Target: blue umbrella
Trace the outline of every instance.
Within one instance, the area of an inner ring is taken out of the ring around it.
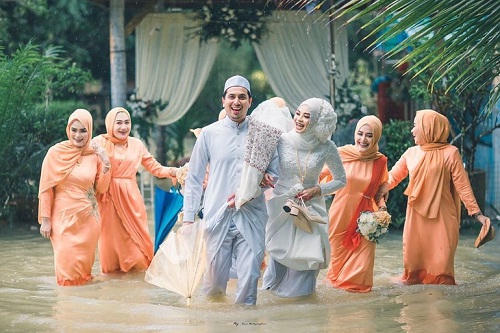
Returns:
[[[155,239],[154,252],[156,253],[160,245],[174,226],[178,218],[178,214],[181,210],[183,206],[183,196],[177,189],[173,187],[168,191],[164,190],[155,185]]]

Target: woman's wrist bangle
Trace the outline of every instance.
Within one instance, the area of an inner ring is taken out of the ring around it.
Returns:
[[[385,206],[381,206],[380,205],[379,210],[383,211],[387,211],[387,207]]]
[[[317,194],[317,196],[321,196],[322,191],[320,186],[318,185],[314,186],[317,187],[319,191]]]
[[[108,170],[111,166],[111,164],[107,164],[103,165],[104,168],[108,168]]]
[[[482,212],[479,212],[472,215],[474,216],[472,217],[476,218],[481,215],[482,215]]]

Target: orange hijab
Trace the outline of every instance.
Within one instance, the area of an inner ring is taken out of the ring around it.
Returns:
[[[379,149],[378,143],[382,134],[382,123],[376,116],[370,115],[364,117],[359,120],[356,126],[354,137],[356,140],[356,133],[363,125],[369,125],[373,132],[373,140],[369,148],[365,151],[361,153],[356,149],[355,145],[345,145],[338,148],[339,153],[343,162],[348,162],[360,160],[365,162],[367,161],[376,160],[384,156],[383,154],[378,151]],[[333,178],[329,170],[325,165],[319,177],[319,183],[325,183],[331,181]]]
[[[356,134],[361,127],[368,124],[373,132],[373,140],[371,144],[366,151],[361,153],[356,149],[355,145],[346,145],[339,148],[339,152],[341,156],[343,162],[348,162],[357,160],[364,161],[368,161],[375,160],[383,156],[379,151],[378,143],[382,134],[382,123],[376,116],[370,115],[362,118],[357,123],[355,131],[354,138],[356,138]]]
[[[352,217],[343,239],[342,244],[345,248],[353,251],[356,250],[361,242],[361,237],[357,231],[357,219],[362,211],[373,211],[373,198],[379,187],[384,170],[387,165],[387,158],[379,151],[378,143],[382,134],[382,123],[376,116],[370,115],[362,118],[357,122],[354,137],[356,141],[356,134],[363,125],[369,125],[373,133],[373,139],[370,145],[366,151],[359,152],[355,145],[347,145],[339,148],[339,153],[343,162],[359,161],[363,162],[374,161],[371,179],[369,184],[360,201],[355,212]]]
[[[415,124],[419,126],[421,130],[422,141],[425,141],[419,146],[425,153],[423,157],[415,169],[411,178],[408,186],[404,193],[408,196],[408,204],[414,208],[421,215],[430,218],[435,218],[438,216],[445,175],[443,149],[450,145],[447,141],[449,134],[449,121],[445,116],[433,110],[421,110],[416,113],[415,120]],[[425,195],[420,195],[420,193],[425,193]]]
[[[70,140],[63,141],[51,147],[45,157],[42,165],[39,189],[39,196],[47,190],[54,187],[63,181],[81,159],[81,156],[93,154],[94,153],[93,149],[89,147],[92,136],[92,117],[88,110],[82,109],[77,109],[70,115],[66,129],[67,138],[70,139],[71,131],[71,125],[76,121],[80,121],[89,134],[88,139],[84,147],[80,148],[73,145]]]
[[[106,116],[105,120],[105,124],[107,133],[100,135],[106,139],[104,144],[104,148],[106,151],[109,158],[111,158],[114,154],[114,148],[115,144],[127,144],[128,138],[121,140],[117,138],[113,135],[113,130],[115,122],[117,115],[121,112],[126,113],[131,120],[130,114],[125,108],[121,107],[116,107],[111,109]]]

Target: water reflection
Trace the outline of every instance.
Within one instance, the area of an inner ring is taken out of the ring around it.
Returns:
[[[199,295],[194,298],[192,307],[188,308],[183,297],[144,282],[144,273],[124,275],[101,275],[97,262],[94,268],[95,278],[91,284],[78,287],[60,287],[55,283],[52,249],[49,242],[43,239],[35,231],[31,233],[24,232],[0,237],[0,261],[2,265],[0,272],[0,332],[163,332],[168,331],[189,332],[274,332],[278,331],[315,332],[490,332],[500,331],[500,261],[498,257],[500,243],[499,238],[479,249],[473,247],[475,234],[461,234],[455,262],[457,286],[404,286],[395,282],[402,272],[401,235],[392,233],[379,244],[376,255],[374,285],[373,292],[366,294],[352,294],[319,283],[316,296],[296,299],[281,299],[265,291],[259,291],[257,307],[249,308],[233,305],[236,282],[230,281],[227,297],[211,302]],[[325,272],[317,279],[322,280]]]

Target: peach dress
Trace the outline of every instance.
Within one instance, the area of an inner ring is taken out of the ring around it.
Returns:
[[[428,143],[409,148],[391,170],[389,174],[389,189],[395,188],[408,174],[411,180],[405,193],[409,196],[403,235],[403,250],[404,272],[401,280],[407,284],[443,284],[452,285],[456,284],[454,276],[454,258],[459,238],[460,216],[460,200],[463,202],[470,215],[480,211],[475,199],[471,186],[460,155],[456,147],[446,143],[449,131],[449,123],[445,117],[432,110],[424,110],[416,112],[415,123],[419,123],[423,131],[424,140]]]
[[[98,213],[96,203],[95,192],[101,193],[106,191],[110,180],[110,172],[101,173],[103,166],[100,159],[87,147],[83,150],[72,146],[68,140],[51,148],[44,159],[41,174],[39,201],[39,223],[43,217],[48,217],[52,223],[51,240],[54,252],[54,259],[56,279],[58,284],[63,286],[84,284],[92,278],[91,272],[95,260],[95,256],[100,230]],[[68,129],[73,119],[78,119],[87,128],[88,132],[92,132],[92,117],[85,122],[86,113],[78,109],[70,118]]]
[[[335,193],[334,199],[329,210],[329,239],[332,252],[329,266],[325,281],[335,287],[354,292],[369,292],[373,285],[373,274],[376,243],[368,240],[356,233],[355,242],[351,241],[346,243],[346,238],[353,238],[349,234],[349,226],[359,213],[358,209],[369,186],[373,181],[372,192],[388,179],[387,159],[378,152],[378,141],[382,132],[382,123],[374,116],[366,116],[359,120],[356,127],[356,131],[365,124],[369,124],[374,134],[372,143],[368,150],[361,155],[353,145],[340,147],[339,151],[347,177],[347,185]],[[373,199],[368,199],[364,204],[364,210],[378,210],[378,206]],[[327,180],[331,177],[329,170],[324,168],[320,177]],[[375,161],[377,161],[378,174],[372,175]]]
[[[149,232],[146,208],[135,177],[141,165],[154,176],[161,178],[170,177],[170,168],[162,166],[148,151],[140,139],[130,137],[121,144],[115,143],[110,138],[116,113],[128,111],[122,108],[116,108],[111,110],[106,118],[106,126],[108,135],[101,135],[93,139],[105,148],[111,163],[111,180],[108,192],[98,196],[99,210],[102,219],[101,234],[99,241],[99,256],[102,273],[138,271],[143,271],[148,268],[153,257],[153,243]]]

